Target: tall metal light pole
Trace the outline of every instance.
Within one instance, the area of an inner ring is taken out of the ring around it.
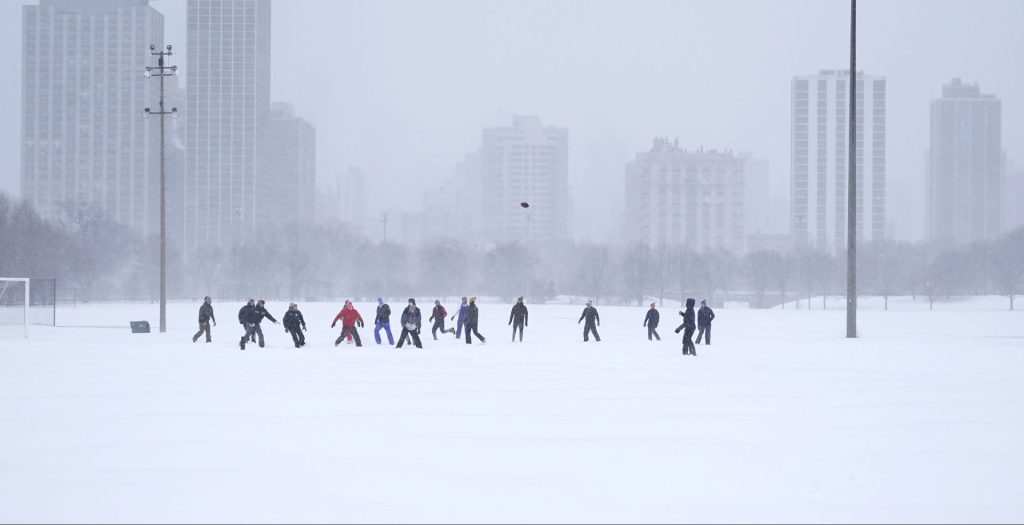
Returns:
[[[382,264],[384,287],[383,296],[386,302],[388,299],[388,271],[387,234],[387,228],[389,220],[387,212],[381,213],[380,221],[383,227],[383,240],[382,249],[383,259]]]
[[[857,338],[857,296],[856,277],[857,255],[857,201],[856,158],[857,154],[856,119],[857,74],[856,69],[856,0],[851,0],[850,53],[850,71],[849,136],[848,157],[849,161],[847,207],[848,211],[847,232],[847,329],[846,338]]]
[[[167,45],[165,50],[158,51],[155,45],[149,45],[151,55],[157,57],[157,66],[146,67],[146,77],[158,77],[160,86],[159,97],[159,111],[153,111],[148,106],[144,111],[145,116],[158,115],[160,119],[160,293],[159,332],[166,333],[166,184],[165,161],[165,116],[170,115],[176,119],[178,113],[176,107],[167,112],[165,105],[165,83],[164,78],[176,74],[177,66],[167,66],[164,58],[172,55],[172,45]]]

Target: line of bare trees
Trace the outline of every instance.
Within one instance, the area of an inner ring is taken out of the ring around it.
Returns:
[[[620,245],[577,242],[470,244],[454,237],[426,240],[416,245],[372,242],[339,224],[308,226],[291,225],[267,229],[252,244],[211,247],[185,257],[172,249],[169,280],[172,299],[194,299],[208,294],[223,299],[240,299],[252,296],[296,300],[371,299],[386,293],[391,297],[445,298],[468,294],[499,297],[509,301],[522,294],[539,303],[561,296],[578,299],[589,298],[604,304],[642,304],[651,298],[660,301],[697,297],[716,305],[728,300],[746,301],[758,309],[792,302],[802,308],[827,308],[829,299],[845,291],[845,255],[802,250],[785,253],[758,250],[741,257],[724,251],[697,253],[679,245],[652,247],[639,243]],[[65,213],[59,221],[44,221],[27,205],[0,194],[0,275],[57,279],[61,287],[73,287],[83,300],[152,300],[156,297],[157,239],[144,238],[94,212]],[[1022,227],[995,240],[953,249],[942,244],[881,241],[866,243],[860,248],[860,294],[882,297],[887,309],[889,297],[909,295],[930,302],[956,295],[994,294],[1007,296],[1011,310],[1024,285],[1024,231]]]

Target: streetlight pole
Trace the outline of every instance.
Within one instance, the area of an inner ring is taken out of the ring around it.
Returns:
[[[164,58],[173,55],[171,45],[167,45],[165,50],[158,51],[155,45],[150,45],[149,48],[152,56],[157,57],[157,67],[146,67],[146,76],[159,78],[159,111],[152,111],[148,106],[144,111],[145,116],[158,115],[160,119],[160,293],[159,332],[166,333],[166,178],[165,145],[165,116],[170,115],[176,119],[178,113],[176,107],[167,112],[165,105],[165,77],[176,75],[177,66],[167,66]]]
[[[384,287],[383,296],[386,302],[388,299],[388,270],[387,235],[387,228],[389,220],[387,212],[382,212],[380,218],[383,229],[383,233],[382,240],[383,238],[382,249],[383,259],[382,264]]]
[[[856,191],[857,187],[856,172],[857,141],[856,134],[856,98],[857,94],[856,71],[856,0],[851,0],[850,53],[850,73],[849,134],[848,157],[849,161],[847,206],[848,210],[847,225],[847,329],[846,338],[857,338],[857,297],[856,276],[857,254],[857,208],[857,198]]]

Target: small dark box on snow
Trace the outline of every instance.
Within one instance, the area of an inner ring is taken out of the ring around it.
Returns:
[[[131,321],[130,324],[132,333],[150,333],[150,326],[148,321]]]

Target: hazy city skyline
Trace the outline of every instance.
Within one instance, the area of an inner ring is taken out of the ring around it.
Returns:
[[[622,209],[623,167],[656,136],[678,137],[681,147],[731,149],[769,161],[773,195],[787,195],[789,188],[790,85],[793,77],[843,67],[848,59],[848,2],[605,2],[338,2],[291,0],[273,4],[272,99],[289,101],[318,128],[320,185],[348,166],[358,166],[367,177],[368,209],[419,210],[421,193],[450,175],[467,151],[473,151],[482,128],[506,124],[514,114],[530,114],[569,130],[569,170],[577,238],[602,239],[615,232]],[[930,101],[941,95],[941,86],[958,76],[1003,99],[1003,139],[1010,174],[1024,161],[1024,70],[1012,67],[1014,50],[1024,46],[1024,36],[1003,20],[1024,19],[1024,3],[1009,0],[982,2],[950,1],[860,2],[859,67],[888,79],[889,234],[897,238],[924,238],[924,183]],[[21,7],[36,2],[10,2],[0,7],[6,44],[0,63],[20,79],[7,83],[6,100],[20,101]],[[7,165],[0,175],[0,191],[19,194],[19,106],[5,105],[0,144]],[[177,61],[187,77],[185,0],[157,0],[151,4],[166,16],[166,40],[178,50]]]

